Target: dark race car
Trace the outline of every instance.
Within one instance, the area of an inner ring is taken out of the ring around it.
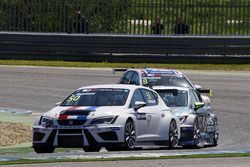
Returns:
[[[181,137],[178,143],[183,146],[201,147],[204,146],[217,146],[219,133],[218,130],[218,124],[216,115],[213,113],[211,105],[203,103],[200,94],[195,90],[191,88],[176,87],[168,86],[154,86],[153,89],[158,92],[167,106],[171,108],[172,114],[179,118],[180,122],[181,132]]]

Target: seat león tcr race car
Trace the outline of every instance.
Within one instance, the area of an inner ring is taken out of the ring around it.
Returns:
[[[115,85],[99,85],[79,88],[68,97],[60,104],[37,119],[33,127],[33,148],[38,153],[52,153],[56,147],[78,147],[83,148],[86,152],[95,151],[99,151],[101,147],[106,147],[107,150],[116,150],[125,149],[130,150],[139,145],[151,144],[173,148],[177,147],[180,134],[180,129],[179,119],[172,114],[160,96],[153,90],[142,86],[114,84]]]
[[[174,86],[187,87],[195,89],[199,89],[202,88],[198,85],[193,85],[185,75],[181,72],[177,70],[167,69],[147,68],[143,68],[145,69],[114,69],[114,71],[125,71],[119,82],[121,84],[131,84],[140,85],[148,87],[157,86]]]
[[[218,135],[217,118],[213,112],[211,106],[203,103],[199,93],[195,90],[191,88],[158,86],[154,86],[153,89],[157,91],[164,101],[167,106],[171,108],[173,114],[179,118],[181,126],[181,137],[178,144],[185,146],[199,147],[207,145],[216,146],[218,141]]]
[[[201,93],[211,93],[210,90],[203,90],[200,85],[195,85],[181,72],[177,70],[169,69],[146,68],[145,68],[143,69],[114,69],[114,72],[119,71],[125,71],[123,75],[118,83],[121,84],[131,84],[140,85],[148,87],[159,86],[177,86],[191,88],[196,90]],[[202,95],[201,96],[202,98],[204,103],[210,103],[210,99],[208,96]]]

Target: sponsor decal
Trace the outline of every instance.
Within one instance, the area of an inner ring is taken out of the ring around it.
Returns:
[[[146,69],[147,73],[154,74],[161,74],[176,75],[177,73],[177,72],[173,70],[159,69],[146,68],[145,71]]]
[[[137,116],[137,120],[146,120],[146,114],[144,113],[138,113]]]
[[[112,127],[110,129],[115,131],[118,130],[122,130],[118,127]]]

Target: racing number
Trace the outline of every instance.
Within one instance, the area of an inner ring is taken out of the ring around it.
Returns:
[[[80,96],[72,95],[67,101],[69,102],[74,101],[75,102],[79,100],[80,98]]]
[[[148,80],[147,79],[143,79],[143,81],[142,79],[143,85],[147,85],[148,84]]]

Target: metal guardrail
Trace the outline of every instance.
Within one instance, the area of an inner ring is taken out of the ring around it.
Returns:
[[[96,61],[116,61],[139,62],[180,62],[184,63],[193,62],[204,62],[208,60],[213,60],[213,63],[249,63],[250,56],[237,57],[227,56],[230,55],[250,55],[250,36],[172,36],[150,35],[121,35],[99,34],[74,34],[52,33],[22,33],[0,32],[0,59],[38,59],[45,60],[49,59],[58,60],[73,60]],[[207,55],[224,55],[222,56],[205,56]]]

